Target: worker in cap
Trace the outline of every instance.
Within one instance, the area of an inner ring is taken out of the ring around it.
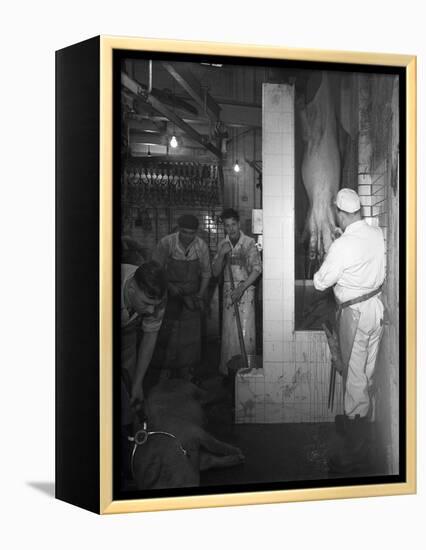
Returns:
[[[341,211],[352,214],[356,212],[360,212],[361,207],[359,195],[353,190],[348,188],[342,188],[337,194],[335,202],[336,207]]]
[[[181,229],[186,229],[190,230],[195,231],[198,229],[199,223],[198,218],[195,216],[190,214],[186,214],[181,216],[178,218],[178,227]]]
[[[201,315],[204,309],[204,300],[211,276],[210,256],[207,244],[197,233],[199,222],[198,218],[191,214],[185,214],[179,217],[177,230],[161,239],[158,244],[153,254],[153,259],[166,269],[168,289],[168,301],[164,320],[159,339],[159,346],[165,350],[163,358],[159,362],[163,370],[163,376],[169,376],[172,369],[177,376],[189,379],[196,377],[196,366],[200,363],[201,351]]]
[[[354,190],[345,188],[339,191],[335,199],[336,219],[342,233],[331,245],[320,269],[315,273],[313,281],[316,289],[322,291],[333,286],[337,307],[336,329],[341,352],[344,393],[344,415],[336,416],[336,428],[342,437],[342,444],[335,454],[330,457],[329,464],[332,471],[343,473],[349,473],[368,465],[371,421],[374,420],[374,401],[372,397],[373,378],[383,327],[384,308],[381,299],[381,291],[385,276],[385,247],[383,234],[381,228],[369,224],[362,218],[360,198]]]

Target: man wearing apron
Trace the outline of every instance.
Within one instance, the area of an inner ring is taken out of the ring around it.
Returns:
[[[163,365],[166,373],[190,379],[194,374],[194,369],[200,361],[201,355],[201,314],[204,304],[204,296],[208,286],[211,275],[210,258],[208,246],[196,233],[199,225],[198,219],[194,215],[187,214],[178,218],[178,232],[166,236],[160,240],[153,254],[153,258],[165,268],[167,277],[168,293],[168,301],[160,341],[165,342],[166,350]]]
[[[381,289],[385,276],[385,248],[383,234],[381,228],[368,225],[362,218],[360,200],[356,192],[350,189],[341,189],[336,196],[336,217],[343,234],[333,242],[321,267],[314,277],[314,285],[316,289],[322,291],[332,286],[338,306],[337,315],[337,329],[343,366],[344,406],[344,418],[336,417],[337,426],[344,436],[344,445],[330,460],[330,466],[333,471],[346,473],[358,469],[365,463],[368,457],[368,422],[372,414],[371,391],[375,366],[383,329],[384,308],[380,297]]]
[[[228,375],[228,363],[234,356],[241,355],[241,351],[233,302],[237,302],[241,321],[244,343],[247,355],[256,355],[255,306],[255,289],[253,284],[262,272],[262,267],[260,255],[253,238],[247,236],[240,230],[239,215],[234,209],[225,209],[221,216],[226,235],[225,239],[219,243],[218,251],[212,263],[213,274],[217,277],[223,272],[224,279],[223,298],[223,313],[220,370],[223,375]],[[230,270],[231,270],[235,288],[232,292]]]

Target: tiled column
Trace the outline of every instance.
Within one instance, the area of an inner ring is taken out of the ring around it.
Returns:
[[[263,369],[237,375],[236,386],[236,422],[251,422],[320,422],[333,420],[335,413],[341,409],[341,382],[336,380],[336,406],[333,412],[327,409],[328,384],[330,369],[330,357],[325,336],[322,331],[295,331],[295,318],[294,211],[295,189],[294,148],[294,87],[283,84],[263,84],[263,91],[263,290]]]
[[[264,241],[263,274],[264,296],[263,310],[264,320],[264,360],[266,401],[265,406],[265,417],[269,422],[284,421],[283,395],[280,382],[291,382],[294,374],[294,197],[295,190],[294,157],[294,87],[283,84],[263,84],[263,195]]]
[[[262,154],[263,160],[262,176],[263,188],[263,339],[263,364],[264,368],[246,375],[238,375],[236,387],[236,422],[282,422],[284,413],[283,398],[283,384],[286,378],[292,379],[294,370],[294,219],[294,87],[283,84],[266,84],[263,87]]]

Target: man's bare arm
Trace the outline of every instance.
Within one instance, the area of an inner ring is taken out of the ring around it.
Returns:
[[[139,347],[136,368],[132,388],[132,396],[131,401],[133,405],[138,400],[143,402],[143,394],[142,385],[144,377],[152,358],[158,334],[158,332],[145,332]]]

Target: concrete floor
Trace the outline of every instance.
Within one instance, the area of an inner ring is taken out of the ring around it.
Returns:
[[[302,425],[288,424],[255,424],[251,425],[238,425],[234,427],[231,442],[242,450],[246,458],[245,464],[226,470],[210,471],[202,473],[202,485],[217,485],[306,480],[311,479],[321,479],[327,476],[326,452],[327,448],[325,443],[330,431],[330,426],[307,424]]]
[[[210,430],[217,436],[239,447],[244,453],[246,460],[244,464],[228,469],[214,470],[203,472],[201,478],[202,486],[226,485],[258,483],[332,479],[346,476],[329,473],[327,465],[327,457],[331,451],[338,443],[333,423],[300,424],[256,424],[223,426],[219,429],[212,426]],[[371,464],[363,471],[357,472],[354,476],[386,475],[383,458],[378,452],[371,452]]]

